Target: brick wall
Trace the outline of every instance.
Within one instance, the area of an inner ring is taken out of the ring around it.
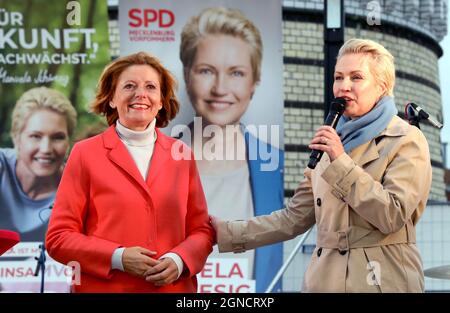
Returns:
[[[381,16],[381,22],[386,21],[394,23],[414,29],[438,41],[442,40],[447,33],[447,16],[448,0],[350,0],[345,0],[344,3],[346,13],[360,16],[365,19],[369,13],[373,13],[375,7],[380,10]],[[323,11],[324,5],[324,0],[283,0],[283,7],[289,7],[308,10],[318,10]],[[372,6],[368,6],[369,2]]]

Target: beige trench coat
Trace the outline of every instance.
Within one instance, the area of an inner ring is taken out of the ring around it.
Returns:
[[[219,252],[239,252],[276,242],[292,239],[317,224],[317,244],[304,277],[303,291],[310,292],[424,292],[424,279],[421,259],[415,243],[415,226],[424,210],[431,186],[431,168],[428,144],[421,131],[395,116],[387,127],[378,137],[356,148],[348,155],[344,153],[331,163],[326,152],[315,170],[305,169],[305,177],[285,208],[264,216],[259,216],[246,221],[219,221],[217,233]]]

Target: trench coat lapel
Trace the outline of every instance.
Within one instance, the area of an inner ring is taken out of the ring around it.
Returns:
[[[376,143],[376,138],[385,136],[389,136],[393,137],[406,135],[408,128],[404,124],[400,122],[401,120],[398,116],[394,116],[390,122],[385,130],[381,132],[378,136],[368,142],[361,145],[352,150],[349,155],[360,167],[374,160],[379,158],[379,149]]]
[[[124,144],[120,140],[115,130],[115,126],[111,125],[103,134],[104,146],[108,150],[107,157],[115,164],[119,167],[125,172],[141,187],[150,195],[148,188],[133,159]]]
[[[372,140],[357,147],[350,152],[350,156],[354,161],[357,164],[361,167],[370,162],[379,158],[378,148],[374,139],[372,139]]]

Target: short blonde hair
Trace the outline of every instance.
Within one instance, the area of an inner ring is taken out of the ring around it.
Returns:
[[[175,117],[179,110],[179,104],[176,95],[177,82],[173,76],[162,64],[157,58],[145,52],[136,53],[121,57],[113,61],[105,67],[98,83],[95,99],[91,105],[91,110],[95,113],[105,115],[109,126],[114,124],[118,118],[118,113],[116,108],[112,108],[109,104],[113,98],[119,78],[123,71],[129,67],[135,65],[147,65],[154,69],[160,75],[161,92],[162,108],[158,113],[156,117],[156,127],[166,127],[171,120]]]
[[[195,57],[200,39],[207,35],[218,35],[216,34],[228,35],[239,38],[250,45],[251,49],[251,62],[253,78],[254,82],[259,82],[261,74],[261,65],[263,53],[263,47],[260,33],[257,27],[240,11],[236,9],[232,9],[221,7],[209,8],[202,11],[199,15],[192,17],[184,27],[181,34],[180,57],[185,72],[190,69]]]
[[[70,101],[64,94],[56,90],[45,87],[36,87],[24,92],[17,102],[13,110],[12,118],[11,136],[14,142],[23,130],[30,116],[35,112],[41,110],[50,110],[63,115],[67,123],[67,129],[69,137],[71,137],[76,126],[77,120],[77,113]]]
[[[366,39],[360,39],[354,38],[346,41],[339,51],[337,59],[338,59],[347,54],[363,54],[368,56],[372,62],[370,66],[371,71],[379,85],[383,86],[386,90],[384,94],[385,95],[393,96],[393,91],[395,83],[395,68],[393,55],[384,47],[380,44],[374,41]]]

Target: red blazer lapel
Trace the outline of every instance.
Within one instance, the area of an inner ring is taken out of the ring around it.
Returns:
[[[147,184],[145,182],[136,165],[130,154],[125,146],[121,141],[115,130],[115,126],[111,125],[103,134],[103,140],[105,148],[109,150],[107,157],[115,164],[121,168],[143,188],[147,193],[150,197],[150,195]],[[104,174],[107,175],[107,173]]]
[[[154,128],[156,129],[157,138],[154,149],[146,182],[149,187],[151,186],[156,178],[164,167],[166,162],[170,160],[171,156],[171,145],[166,135],[161,132],[158,128]]]

